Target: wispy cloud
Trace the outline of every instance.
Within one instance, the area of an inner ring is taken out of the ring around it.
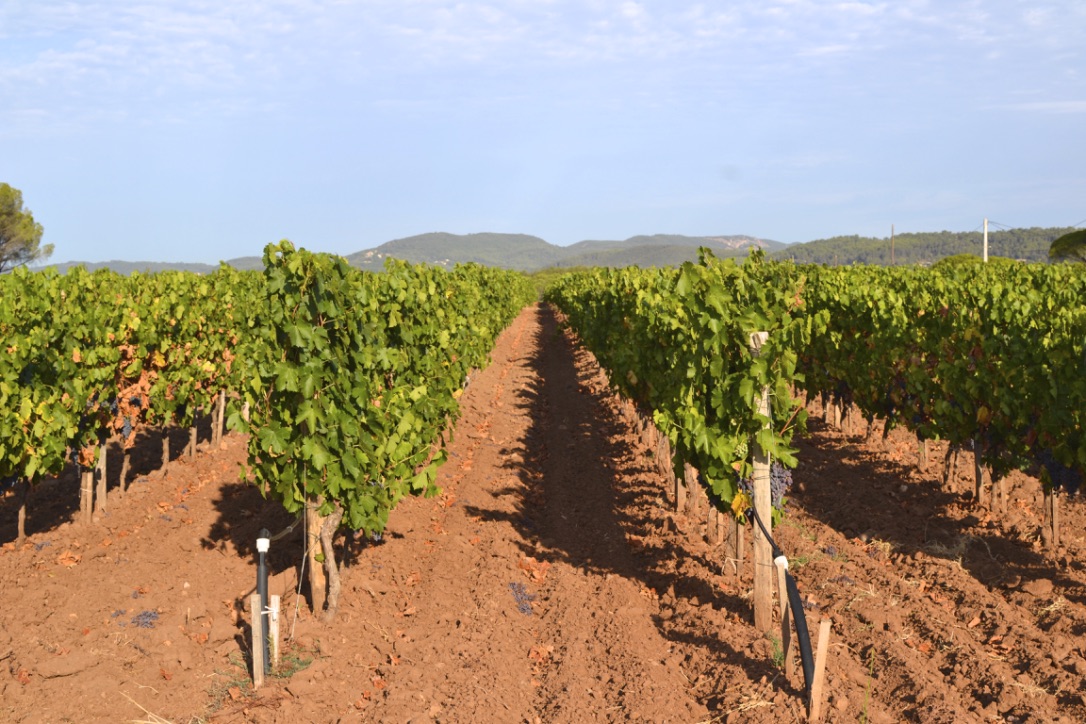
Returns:
[[[1002,109],[1014,111],[1043,113],[1048,114],[1081,114],[1086,113],[1086,100],[1064,100],[1062,101],[1042,101],[1011,104],[1000,106]]]
[[[81,108],[89,119],[109,108],[132,106],[176,114],[188,104],[227,109],[262,108],[294,92],[372,92],[386,99],[391,85],[411,104],[439,86],[433,83],[413,84],[413,78],[472,76],[474,83],[499,79],[509,86],[555,81],[575,85],[590,77],[613,94],[640,87],[661,98],[680,89],[774,87],[809,74],[833,70],[854,85],[876,81],[905,64],[927,67],[1007,62],[1040,50],[1052,54],[1066,75],[1084,64],[1080,40],[1086,21],[1086,5],[1072,2],[1025,9],[1010,0],[992,2],[913,0],[743,0],[720,7],[713,3],[640,0],[497,0],[457,4],[444,0],[257,0],[153,2],[149,0],[14,0],[0,6],[0,114],[10,121],[34,109],[61,114]]]

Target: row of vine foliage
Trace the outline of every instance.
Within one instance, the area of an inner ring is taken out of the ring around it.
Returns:
[[[385,527],[390,509],[406,494],[432,492],[435,471],[444,454],[433,445],[457,412],[457,402],[470,370],[483,366],[497,334],[534,295],[523,275],[471,265],[450,272],[391,261],[384,273],[365,273],[349,268],[342,259],[296,251],[285,241],[266,250],[266,272],[241,272],[225,266],[208,276],[179,272],[124,276],[108,271],[31,272],[21,268],[0,278],[0,481],[36,483],[75,460],[84,471],[94,468],[106,440],[120,438],[127,449],[143,427],[192,426],[197,410],[209,410],[220,392],[230,393],[229,428],[250,432],[250,466],[255,478],[291,512],[313,499],[324,513],[341,510],[345,526],[375,535]],[[242,415],[243,402],[252,407],[251,424]]]
[[[260,276],[223,268],[206,277],[182,272],[124,276],[105,270],[90,273],[79,267],[62,276],[51,270],[33,273],[21,268],[0,278],[0,461],[0,480],[21,480],[31,484],[59,473],[71,459],[85,470],[95,467],[104,441],[118,435],[128,449],[143,426],[191,425],[197,410],[210,408],[212,399],[221,391],[240,386],[240,369],[234,365],[234,352],[246,323],[246,301]]]
[[[884,419],[887,427],[905,426],[923,439],[942,439],[960,447],[975,445],[995,479],[1017,468],[1040,476],[1046,488],[1078,489],[1086,469],[1086,439],[1082,419],[1086,406],[1086,271],[1081,265],[1003,264],[949,265],[934,269],[854,266],[841,268],[769,262],[757,251],[742,266],[703,254],[699,262],[674,270],[601,270],[567,276],[550,287],[544,297],[569,316],[569,323],[606,368],[619,391],[649,411],[676,451],[676,474],[684,461],[699,469],[712,501],[723,509],[735,498],[738,479],[748,476],[752,439],[789,467],[797,464],[790,435],[804,426],[805,413],[789,392],[793,389],[858,406],[868,420]],[[772,391],[772,426],[753,412],[755,391],[766,385]],[[747,338],[752,331],[769,331],[769,340],[760,357],[749,354]]]
[[[797,370],[797,351],[806,347],[812,337],[812,320],[802,312],[804,278],[795,265],[768,262],[760,251],[740,265],[731,259],[719,260],[703,249],[696,264],[689,262],[676,269],[603,269],[563,277],[548,289],[544,296],[567,316],[570,325],[607,371],[618,391],[652,414],[656,426],[671,440],[677,477],[685,461],[696,467],[711,502],[721,510],[746,506],[737,495],[740,480],[752,477],[752,440],[774,460],[790,468],[798,464],[791,437],[805,426],[806,412],[792,390],[801,380]],[[767,388],[770,394],[770,417],[756,413],[756,398]],[[766,331],[768,338],[757,355],[751,351],[751,334]]]
[[[913,431],[922,439],[944,439],[957,446],[977,445],[984,463],[996,479],[1017,468],[1039,475],[1047,488],[1078,489],[1086,466],[1086,435],[1083,428],[1086,396],[1086,270],[1081,266],[1008,263],[955,265],[936,268],[801,267],[808,280],[804,296],[806,309],[818,331],[799,355],[805,390],[845,404],[855,403],[869,421],[878,418]]]
[[[374,536],[384,530],[391,510],[404,496],[434,494],[436,470],[445,458],[443,433],[458,415],[458,402],[471,370],[484,366],[497,335],[535,295],[524,275],[475,265],[458,266],[454,271],[390,261],[382,274],[353,270],[343,258],[311,253],[284,242],[266,247],[264,280],[257,318],[246,345],[254,363],[248,393],[253,404],[248,424],[235,412],[229,426],[249,431],[249,459],[252,477],[291,512],[311,511],[310,523],[321,535],[321,551],[312,557],[311,574],[322,561],[328,582],[327,617],[334,617],[338,594],[338,572],[331,540],[339,525]],[[310,576],[316,609],[323,594]]]

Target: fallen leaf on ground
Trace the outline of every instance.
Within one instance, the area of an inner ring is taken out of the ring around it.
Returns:
[[[60,554],[56,560],[58,564],[71,568],[78,564],[81,560],[81,556],[69,550],[66,550]]]
[[[533,580],[539,582],[545,579],[548,570],[551,564],[546,561],[540,561],[528,556],[523,556],[517,566],[522,570]]]

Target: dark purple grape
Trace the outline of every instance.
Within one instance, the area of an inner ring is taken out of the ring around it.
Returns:
[[[792,475],[791,470],[774,460],[770,467],[771,505],[777,509],[781,508],[785,494],[792,484]],[[739,489],[753,498],[753,483],[751,478],[741,478],[739,482]]]

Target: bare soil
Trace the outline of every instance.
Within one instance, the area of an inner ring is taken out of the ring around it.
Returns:
[[[173,721],[262,722],[448,721],[453,722],[803,722],[802,675],[784,676],[778,642],[752,627],[750,561],[735,572],[722,547],[706,543],[704,500],[677,514],[670,488],[591,357],[560,331],[548,308],[527,308],[499,340],[491,365],[475,376],[465,395],[436,498],[403,501],[380,542],[344,539],[343,598],[337,622],[326,626],[295,596],[303,537],[300,530],[272,544],[272,592],[284,596],[285,659],[277,676],[257,692],[249,686],[246,601],[255,583],[254,541],[261,527],[277,533],[293,521],[238,477],[246,440],[232,434],[214,451],[204,442],[194,463],[178,459],[157,472],[160,448],[157,434],[136,448],[128,493],[111,488],[108,511],[89,527],[70,522],[78,508],[78,484],[72,473],[42,484],[29,497],[28,541],[16,550],[14,494],[0,501],[0,720],[15,722]],[[1082,500],[1062,500],[1063,548],[1049,553],[1040,545],[1040,485],[1022,474],[1010,478],[1008,515],[995,517],[969,500],[971,458],[943,490],[941,445],[932,444],[929,470],[917,471],[915,440],[897,431],[871,445],[815,420],[802,448],[795,491],[775,535],[792,562],[812,631],[824,616],[834,622],[827,669],[826,722],[1086,722],[1086,602]],[[179,451],[188,434],[177,430],[173,450]]]

